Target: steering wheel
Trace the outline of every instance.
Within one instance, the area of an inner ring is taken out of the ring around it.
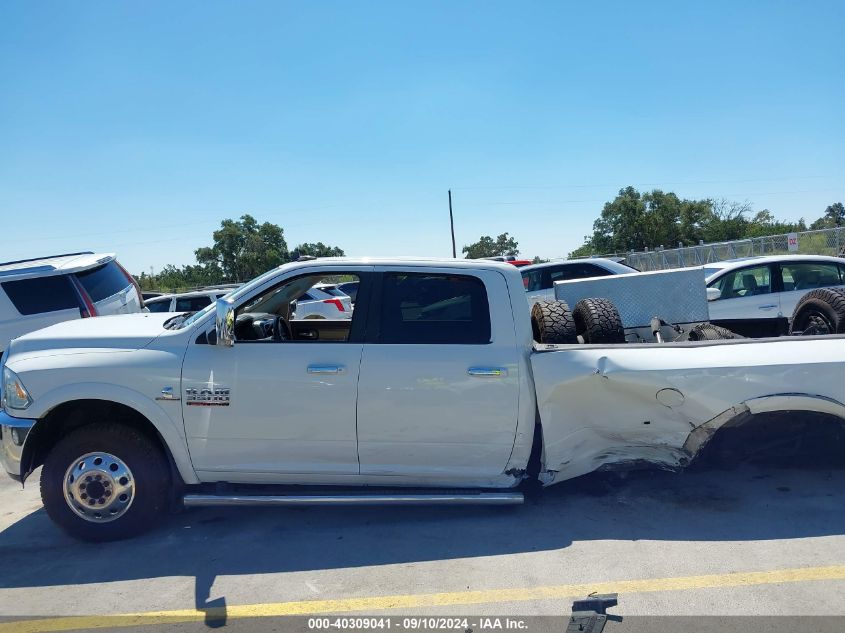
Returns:
[[[273,337],[274,341],[279,342],[287,341],[292,339],[290,328],[288,324],[282,316],[276,316],[273,325]]]

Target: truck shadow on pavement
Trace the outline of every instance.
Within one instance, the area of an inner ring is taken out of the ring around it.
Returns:
[[[631,473],[626,478],[597,474],[566,482],[517,507],[388,508],[201,509],[170,516],[157,530],[133,540],[103,544],[83,544],[67,537],[51,524],[42,508],[27,515],[0,533],[0,588],[44,587],[180,576],[195,577],[196,609],[218,614],[208,618],[208,625],[225,623],[225,599],[208,600],[216,577],[372,566],[558,550],[578,541],[604,540],[729,541],[784,539],[842,534],[845,529],[845,469],[788,470],[744,467],[734,470],[673,473],[646,471]]]

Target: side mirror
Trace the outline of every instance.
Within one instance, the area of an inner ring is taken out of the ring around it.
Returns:
[[[717,300],[721,298],[721,291],[717,288],[713,287],[709,287],[706,289],[707,301],[713,301]]]
[[[224,298],[221,298],[216,301],[216,316],[215,320],[216,344],[229,347],[233,346],[235,341],[234,330],[235,310],[232,302]]]

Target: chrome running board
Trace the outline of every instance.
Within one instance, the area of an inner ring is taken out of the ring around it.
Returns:
[[[422,494],[368,494],[254,495],[244,494],[234,495],[188,494],[183,497],[185,507],[232,506],[323,506],[328,505],[351,506],[375,505],[518,505],[524,502],[523,492],[491,492],[463,493],[452,494],[446,493]]]

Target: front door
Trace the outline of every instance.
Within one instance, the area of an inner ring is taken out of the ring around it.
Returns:
[[[319,322],[305,329],[289,322],[289,302],[329,275],[322,266],[322,274],[312,277],[298,273],[296,278],[262,290],[255,296],[236,300],[235,346],[229,347],[206,344],[201,340],[190,344],[184,361],[182,379],[182,404],[187,439],[194,466],[204,479],[236,479],[227,473],[264,473],[267,481],[273,481],[272,474],[357,475],[359,471],[356,434],[356,402],[363,333],[357,333],[358,317],[342,322],[326,322],[323,328]],[[273,321],[277,316],[287,323],[274,332]],[[350,276],[348,271],[338,271],[331,278]],[[351,270],[356,279],[366,274]]]
[[[780,311],[779,295],[773,292],[771,270],[770,265],[757,265],[735,270],[726,274],[710,285],[722,291],[720,298],[709,303],[709,313],[711,321],[723,324],[729,328],[736,322],[744,322],[758,329],[771,327],[775,330]]]
[[[518,415],[519,389],[519,364],[509,292],[503,275],[495,271],[470,271],[460,275],[451,270],[417,273],[384,270],[379,304],[371,313],[377,331],[365,342],[359,384],[358,421],[359,454],[362,475],[388,475],[450,479],[494,477],[503,473],[514,443]]]

